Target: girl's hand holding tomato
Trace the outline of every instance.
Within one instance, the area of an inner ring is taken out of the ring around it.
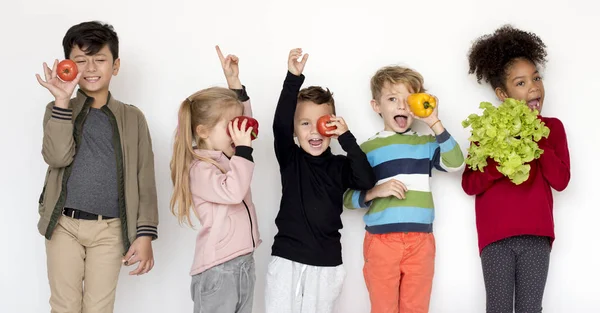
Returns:
[[[251,135],[251,140],[253,140],[257,139],[259,131],[259,124],[257,120],[251,117],[247,116],[239,116],[234,118],[231,122],[237,121],[237,123],[232,124],[239,129],[242,129],[242,123],[246,122],[244,131],[251,127],[252,128]],[[229,129],[227,129],[227,135],[231,137],[231,135]]]
[[[348,127],[345,121],[342,117],[336,116],[332,114],[332,115],[323,116],[318,120],[317,125],[317,129],[321,135],[328,137],[332,137],[337,139],[339,136],[348,131]]]
[[[63,108],[68,108],[69,101],[82,75],[82,72],[80,72],[75,76],[73,80],[69,81],[65,81],[61,80],[58,76],[58,60],[55,60],[52,69],[49,68],[46,63],[43,63],[43,68],[45,76],[45,80],[42,79],[39,74],[36,74],[36,77],[40,85],[48,89],[55,98],[55,106]],[[67,62],[63,64],[69,64]]]
[[[229,122],[228,127],[228,132],[230,135],[235,146],[245,146],[252,147],[252,138],[253,127],[246,127],[248,122],[248,118],[242,121],[240,127],[234,127],[238,125],[240,118],[235,118],[234,120]]]

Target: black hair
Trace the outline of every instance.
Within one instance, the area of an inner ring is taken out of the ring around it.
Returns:
[[[505,89],[505,84],[507,71],[516,59],[525,59],[530,61],[536,65],[545,65],[547,55],[546,46],[543,42],[536,34],[524,31],[514,28],[510,25],[504,25],[496,30],[493,34],[484,35],[476,39],[471,48],[468,55],[469,65],[469,74],[475,73],[479,84],[482,79],[490,84],[494,89],[498,87]]]
[[[63,39],[63,46],[65,58],[68,59],[73,48],[77,46],[84,51],[86,55],[93,55],[97,53],[106,45],[107,45],[113,57],[113,61],[118,58],[119,44],[118,36],[111,25],[102,23],[97,21],[88,21],[73,26],[68,30]]]

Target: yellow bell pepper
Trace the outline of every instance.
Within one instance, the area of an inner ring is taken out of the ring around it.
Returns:
[[[416,116],[421,117],[425,117],[430,116],[436,106],[436,99],[434,96],[424,93],[416,93],[409,95],[407,100],[411,110]]]

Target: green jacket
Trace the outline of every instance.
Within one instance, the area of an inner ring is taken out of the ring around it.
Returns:
[[[154,158],[149,130],[144,115],[139,109],[116,100],[109,93],[108,103],[100,109],[108,116],[113,128],[113,145],[117,162],[117,171],[120,217],[122,224],[122,233],[125,252],[138,236],[152,236],[153,240],[157,238],[158,213],[154,166]],[[71,99],[68,110],[55,107],[53,101],[47,105],[43,123],[44,131],[42,153],[44,160],[49,166],[47,171],[43,189],[39,199],[39,214],[38,231],[50,241],[63,209],[66,198],[66,188],[68,179],[72,169],[72,163],[76,154],[82,134],[83,126],[93,99],[79,89],[75,98]]]

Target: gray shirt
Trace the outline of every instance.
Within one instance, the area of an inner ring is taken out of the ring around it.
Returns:
[[[83,126],[81,142],[73,162],[71,175],[68,180],[65,207],[109,217],[119,217],[118,200],[118,191],[116,158],[112,140],[113,132],[109,117],[99,109],[91,108]]]

